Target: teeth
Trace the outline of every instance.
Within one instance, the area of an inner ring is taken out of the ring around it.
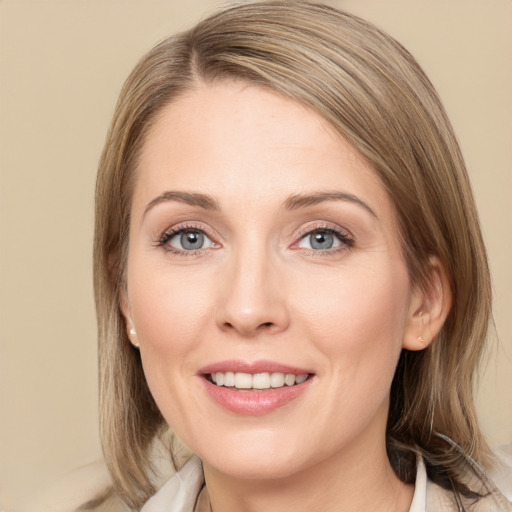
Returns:
[[[285,384],[288,386],[293,386],[295,383],[295,375],[291,374],[286,374],[285,379]]]
[[[272,373],[270,376],[270,384],[272,388],[278,388],[284,386],[285,380],[285,375],[282,373]]]
[[[235,385],[235,373],[231,372],[226,372],[224,375],[224,386],[230,387],[234,387]]]
[[[236,373],[235,376],[235,387],[239,389],[248,389],[252,388],[252,375],[247,373]],[[217,373],[218,377],[219,373]]]
[[[281,372],[252,374],[240,372],[217,372],[209,375],[213,382],[218,386],[234,387],[238,389],[259,389],[280,388],[285,386],[291,386],[303,383],[308,378],[308,374],[302,374],[298,375],[279,373]]]
[[[296,384],[300,384],[306,380],[308,376],[307,374],[302,374],[304,375],[300,375],[296,376],[295,381]]]
[[[270,388],[270,377],[269,373],[261,373],[253,375],[252,380],[252,387],[256,389],[266,389]]]

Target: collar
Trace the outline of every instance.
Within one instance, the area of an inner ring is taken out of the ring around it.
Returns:
[[[194,512],[199,493],[204,484],[204,479],[201,461],[197,456],[193,456],[175,475],[171,477],[155,495],[148,500],[142,508],[140,512]]]
[[[151,498],[146,503],[142,508],[140,512],[196,512],[196,507],[199,495],[204,485],[204,480],[201,462],[198,457],[194,456],[182,467],[182,469],[168,480],[160,490]],[[426,512],[426,497],[427,479],[425,465],[420,457],[418,461],[414,495],[409,512]]]

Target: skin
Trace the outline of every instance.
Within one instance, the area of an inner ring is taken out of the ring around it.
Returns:
[[[441,326],[449,306],[443,271],[433,259],[430,294],[412,287],[401,251],[393,206],[373,169],[319,115],[271,91],[238,82],[222,82],[212,85],[201,84],[164,108],[150,132],[141,155],[132,202],[126,293],[120,298],[131,342],[139,345],[146,378],[159,408],[176,435],[203,460],[207,487],[214,511],[351,510],[409,510],[413,490],[396,479],[385,452],[385,431],[391,381],[401,349],[422,350]],[[198,370],[206,365],[225,360],[255,361],[263,359],[307,369],[312,375],[307,391],[283,407],[259,416],[236,414],[221,407],[207,394]],[[185,227],[208,235],[203,249],[186,252],[180,245],[180,234],[165,238],[167,232]],[[329,200],[288,208],[292,196],[321,193],[345,193],[353,199]],[[210,196],[218,209],[214,210],[172,199],[167,191],[198,193]],[[311,249],[311,232],[328,229],[342,233],[328,250]]]

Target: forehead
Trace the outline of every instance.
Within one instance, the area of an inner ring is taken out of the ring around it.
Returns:
[[[365,196],[374,203],[390,202],[374,170],[347,141],[342,138],[320,115],[296,102],[267,89],[241,82],[220,82],[213,85],[200,84],[162,109],[148,133],[140,156],[136,181],[135,194],[149,200],[166,189],[197,190],[217,196],[236,197],[241,200],[262,202],[266,200],[314,190],[341,189],[349,193]]]

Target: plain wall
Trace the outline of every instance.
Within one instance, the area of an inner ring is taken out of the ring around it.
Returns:
[[[213,1],[0,0],[0,502],[6,511],[20,508],[25,499],[64,473],[100,457],[97,424],[96,348],[91,269],[93,218],[93,192],[97,162],[121,84],[139,57],[162,37],[187,27],[222,3]],[[495,295],[494,313],[499,340],[491,350],[478,393],[478,408],[485,431],[494,443],[512,442],[512,255],[511,173],[512,153],[512,0],[349,0],[330,3],[367,17],[399,39],[420,61],[441,94],[466,156],[490,256]]]

